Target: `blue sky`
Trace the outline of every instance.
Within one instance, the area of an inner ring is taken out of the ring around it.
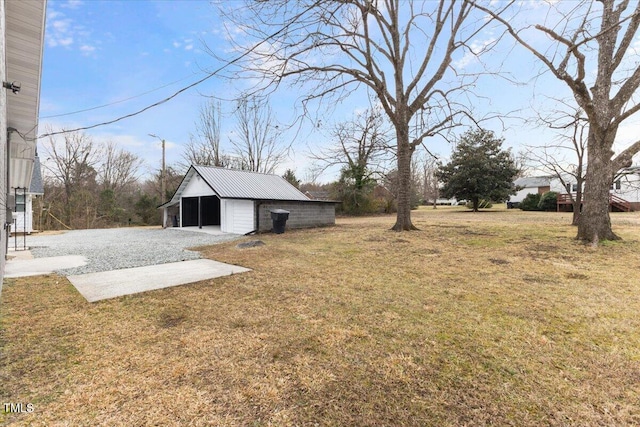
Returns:
[[[204,70],[217,68],[220,64],[205,52],[204,44],[223,53],[228,51],[216,10],[209,2],[200,0],[162,1],[49,0],[48,4],[40,111],[40,134],[52,129],[84,127],[107,121],[138,110],[168,96],[205,76]],[[200,106],[204,101],[203,94],[231,98],[235,93],[228,81],[214,77],[168,102],[135,117],[86,131],[98,144],[110,140],[145,159],[144,174],[159,167],[161,154],[159,142],[147,134],[155,134],[167,140],[167,160],[170,165],[181,160],[182,146],[194,132]],[[484,97],[477,107],[485,112],[494,111],[504,113],[519,109],[518,116],[528,117],[532,115],[531,107],[539,108],[550,107],[545,94],[569,94],[566,88],[550,76],[531,80],[541,66],[527,53],[507,42],[502,44],[502,50],[490,54],[486,60],[489,65],[511,69],[523,85],[513,85],[500,78],[484,78],[475,90]],[[327,127],[312,133],[309,127],[297,134],[291,133],[283,135],[293,146],[290,158],[277,171],[282,174],[286,168],[294,168],[299,178],[304,177],[310,164],[307,154],[310,147],[315,149],[329,143],[327,128],[332,120],[345,120],[351,113],[367,106],[366,97],[356,97],[341,105],[324,122]],[[500,122],[496,120],[486,123],[487,127],[506,138],[506,145],[517,150],[523,144],[538,144],[553,137],[550,132],[523,124],[518,118]],[[295,93],[282,92],[273,106],[282,122],[288,123],[296,119],[292,107]],[[233,128],[230,103],[223,117],[223,148],[230,150],[228,136]],[[450,147],[442,141],[429,142],[431,150],[445,157],[450,154]],[[319,179],[326,182],[335,177],[335,171],[329,171]],[[624,131],[622,136],[632,138],[639,126]],[[68,113],[105,105],[109,106],[75,114]],[[492,36],[486,33],[484,41]]]
[[[205,42],[213,49],[229,49],[223,39],[215,8],[209,2],[197,0],[169,1],[106,1],[102,0],[68,1],[49,0],[48,5],[40,109],[40,135],[49,129],[72,129],[102,123],[138,110],[165,98],[208,75],[204,70],[217,68],[222,65],[205,52]],[[232,98],[235,93],[228,81],[214,77],[165,103],[137,116],[109,125],[84,131],[99,144],[110,140],[145,159],[144,174],[160,166],[160,142],[148,134],[155,134],[167,141],[167,164],[181,162],[182,145],[188,142],[190,133],[194,133],[200,107],[208,95]],[[291,168],[302,178],[309,163],[306,156],[308,145],[318,145],[323,137],[299,132],[289,157],[278,172]],[[231,152],[228,134],[233,131],[232,103],[223,106],[222,147]],[[285,96],[281,96],[277,106],[278,118],[286,123],[294,120]],[[108,104],[108,106],[76,114],[71,113]],[[296,135],[292,132],[284,137],[293,140]]]

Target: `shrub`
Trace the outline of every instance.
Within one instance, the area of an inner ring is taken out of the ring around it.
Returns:
[[[519,208],[524,211],[532,211],[539,210],[538,205],[541,198],[540,194],[529,193],[520,203]]]
[[[540,198],[538,205],[538,209],[544,211],[555,211],[557,208],[557,193],[552,191],[544,193]]]

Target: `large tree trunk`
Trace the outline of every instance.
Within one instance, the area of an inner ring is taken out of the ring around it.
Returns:
[[[582,192],[583,184],[583,180],[579,178],[577,180],[577,190],[573,205],[572,226],[579,226],[582,213],[581,211],[583,203],[583,190]],[[581,171],[578,176],[582,176]]]
[[[413,151],[409,144],[408,125],[406,126],[396,126],[397,146],[397,162],[398,170],[397,175],[398,183],[397,206],[397,219],[395,224],[391,229],[395,231],[401,231],[418,230],[411,222],[411,202],[410,198],[411,178],[411,159]]]
[[[588,150],[588,159],[583,200],[584,201],[582,214],[579,222],[577,239],[596,244],[601,240],[616,240],[621,239],[612,231],[609,210],[610,188],[614,174],[610,160],[613,154],[609,149],[597,147],[598,144],[590,143]],[[590,135],[590,142],[596,137]]]
[[[577,200],[575,201],[577,202],[573,203],[573,207],[572,226],[578,226],[580,222],[581,214],[581,208],[582,202]]]

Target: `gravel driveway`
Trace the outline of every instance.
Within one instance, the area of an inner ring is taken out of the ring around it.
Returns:
[[[226,234],[215,235],[181,230],[133,228],[75,230],[53,235],[33,235],[27,237],[27,243],[34,258],[50,257],[65,255],[80,255],[88,259],[85,266],[57,271],[65,275],[72,275],[90,273],[161,264],[202,258],[198,252],[187,250],[186,248],[216,244],[240,238],[242,235]]]

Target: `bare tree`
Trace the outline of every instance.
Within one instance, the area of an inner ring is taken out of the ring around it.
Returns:
[[[411,161],[413,153],[426,139],[450,128],[467,109],[455,99],[463,99],[466,104],[472,87],[478,76],[463,75],[461,68],[454,70],[453,61],[454,54],[478,55],[492,46],[495,40],[490,40],[477,49],[471,44],[490,20],[472,19],[474,9],[468,0],[415,2],[394,0],[362,0],[336,1],[300,0],[294,3],[286,0],[275,0],[267,2],[250,2],[231,18],[250,40],[238,42],[235,48],[247,54],[244,62],[238,61],[251,76],[272,85],[279,85],[284,79],[309,92],[302,98],[305,109],[310,101],[327,98],[343,99],[360,87],[364,87],[377,98],[395,130],[398,183],[398,210],[394,231],[415,229],[411,221]]]
[[[640,139],[634,142],[615,156],[613,148],[620,125],[640,111],[638,92],[640,85],[640,69],[637,62],[637,51],[633,46],[640,24],[640,2],[601,0],[597,1],[561,2],[548,6],[555,9],[546,15],[548,19],[557,18],[557,22],[546,22],[529,29],[537,32],[529,38],[526,31],[516,28],[511,21],[482,4],[476,2],[475,6],[501,22],[516,41],[544,64],[556,78],[565,83],[572,92],[578,106],[583,110],[589,121],[589,129],[587,139],[587,167],[583,209],[578,228],[577,239],[597,243],[601,240],[614,240],[620,238],[612,231],[609,213],[610,188],[617,170],[631,166],[632,157],[640,151]],[[533,39],[541,34],[546,36],[552,43],[552,47],[535,47]]]
[[[185,146],[185,150],[182,156],[186,163],[186,168],[192,164],[207,166],[211,166],[226,167],[227,163],[221,150],[220,143],[221,141],[220,132],[222,120],[221,117],[221,106],[220,102],[210,98],[206,103],[202,104],[200,108],[199,120],[195,123],[196,131],[195,135],[190,135],[190,142]]]
[[[417,168],[420,174],[421,190],[423,202],[431,201],[434,209],[437,207],[437,200],[439,196],[439,182],[437,178],[438,158],[426,151],[418,161]]]
[[[526,155],[528,159],[538,167],[556,177],[567,191],[573,207],[572,225],[579,225],[583,195],[583,187],[585,182],[586,152],[588,125],[588,120],[582,114],[581,110],[577,109],[573,114],[569,115],[560,111],[555,111],[547,117],[540,117],[540,121],[549,128],[557,130],[561,132],[556,143],[550,143],[539,146],[528,146]],[[567,123],[563,123],[558,120],[562,115],[569,119]],[[571,190],[575,187],[575,193]]]
[[[313,186],[317,186],[319,185],[318,181],[324,170],[323,166],[317,161],[312,161],[307,167],[304,174],[304,183],[309,184]]]
[[[273,173],[277,166],[285,159],[289,147],[282,144],[280,140],[281,132],[272,109],[267,102],[255,97],[245,97],[239,101],[235,115],[237,121],[234,134],[231,140],[240,163],[241,169],[264,173]]]
[[[143,161],[136,155],[118,147],[114,142],[109,141],[104,147],[101,161],[98,170],[98,180],[103,190],[112,190],[116,192],[136,182],[139,169],[142,165]]]
[[[43,143],[47,158],[43,164],[45,171],[49,173],[55,181],[62,185],[64,190],[61,208],[64,214],[67,225],[72,228],[74,212],[81,207],[77,204],[84,204],[88,213],[91,193],[83,191],[95,184],[96,176],[96,166],[100,156],[100,151],[96,148],[88,135],[78,132],[71,133],[64,133],[61,141],[51,136]]]
[[[388,129],[381,111],[371,108],[355,115],[351,121],[338,123],[332,130],[331,135],[334,142],[332,146],[315,153],[311,152],[311,158],[323,166],[323,170],[333,166],[341,166],[355,182],[355,187],[358,191],[365,181],[372,178],[376,175],[382,176],[383,172],[390,160],[388,146],[390,138]]]

